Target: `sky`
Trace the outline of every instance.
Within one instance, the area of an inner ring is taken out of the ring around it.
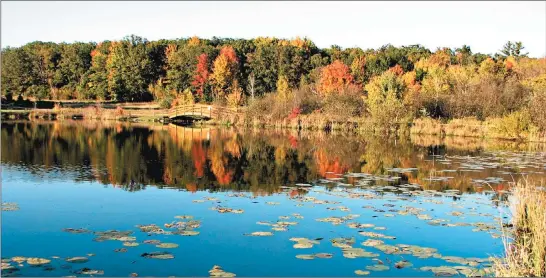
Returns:
[[[395,46],[420,44],[434,51],[438,47],[459,47],[465,44],[471,46],[472,51],[490,54],[498,52],[507,41],[521,41],[531,57],[546,57],[546,1],[524,2],[491,1],[483,2],[468,1],[456,2],[409,2],[257,2],[113,2],[109,1],[91,2],[34,2],[2,1],[1,6],[1,46],[20,46],[33,41],[47,41],[60,42],[118,40],[132,33],[150,40],[171,39],[194,36],[205,38],[217,37],[248,38],[263,36],[283,38],[308,37],[319,47],[329,47],[334,44],[343,47],[377,48],[389,43]]]

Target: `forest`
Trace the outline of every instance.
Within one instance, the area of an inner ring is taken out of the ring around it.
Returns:
[[[20,47],[2,48],[2,101],[9,102],[24,98],[39,100],[86,100],[131,102],[154,101],[164,108],[191,103],[210,103],[229,106],[245,106],[250,117],[266,120],[292,119],[309,115],[341,121],[352,119],[369,119],[374,125],[383,126],[429,119],[440,121],[470,118],[480,121],[492,119],[503,124],[503,128],[542,133],[546,131],[546,58],[529,58],[521,42],[508,42],[495,54],[474,53],[467,44],[455,49],[441,48],[432,51],[420,45],[398,47],[386,45],[376,49],[344,48],[334,45],[329,48],[319,48],[308,38],[283,39],[267,37],[248,39],[211,38],[207,39],[195,37],[172,40],[150,41],[132,34],[119,41],[62,43],[32,42]]]

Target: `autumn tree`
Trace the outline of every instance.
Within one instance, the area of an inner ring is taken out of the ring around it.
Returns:
[[[341,61],[337,60],[331,64],[325,67],[321,71],[321,75],[319,85],[319,92],[323,94],[323,95],[327,95],[335,93],[339,94],[343,93],[344,89],[350,84],[352,84],[353,78],[350,72],[349,67],[344,64]]]
[[[208,65],[208,58],[207,54],[203,53],[203,54],[199,55],[197,65],[196,72],[194,76],[194,78],[192,82],[192,85],[195,89],[198,97],[201,98],[203,97],[205,91],[205,87],[208,81],[209,76]]]
[[[282,76],[279,76],[277,83],[277,91],[279,99],[280,99],[283,101],[287,101],[289,98],[291,93],[289,85],[287,80],[286,77]]]
[[[380,126],[392,127],[401,122],[406,115],[406,110],[403,104],[403,98],[406,87],[402,78],[391,71],[386,71],[380,76],[375,77],[364,87],[367,92],[367,103],[370,114],[375,123]]]
[[[221,49],[220,53],[213,63],[213,72],[210,77],[213,88],[214,99],[219,99],[229,93],[229,89],[232,85],[236,77],[237,63],[237,58],[234,51],[232,47],[226,46]]]

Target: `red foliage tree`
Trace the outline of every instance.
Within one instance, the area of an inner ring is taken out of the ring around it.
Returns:
[[[192,86],[196,88],[197,94],[200,96],[202,96],[204,92],[204,88],[209,76],[208,65],[208,57],[207,55],[203,53],[198,58],[197,68],[192,82]]]

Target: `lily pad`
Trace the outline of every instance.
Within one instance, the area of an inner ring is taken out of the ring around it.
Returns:
[[[43,258],[27,258],[26,262],[30,265],[41,265],[46,264],[51,262],[51,260]]]
[[[329,253],[319,253],[315,254],[315,257],[323,259],[328,259],[333,257],[333,254]]]
[[[383,244],[384,242],[382,240],[372,239],[367,239],[366,241],[361,244],[364,246],[369,246],[371,247]]]
[[[115,249],[114,252],[123,253],[127,252],[128,250],[125,248],[117,248],[119,249]]]
[[[181,231],[177,231],[176,234],[184,236],[195,236],[201,233],[199,231],[185,230],[179,230]]]
[[[370,273],[369,271],[361,270],[356,270],[354,273],[357,275],[369,275]]]
[[[124,241],[123,246],[130,247],[135,247],[139,245],[139,243],[135,242],[125,242]]]
[[[141,254],[141,257],[147,258],[158,259],[172,259],[175,257],[169,252],[163,251],[159,251],[157,252],[145,253]]]
[[[356,258],[370,258],[377,257],[380,255],[379,254],[368,252],[361,248],[344,248],[342,249],[343,255],[344,257],[353,259]]]
[[[62,230],[65,232],[76,234],[80,234],[91,233],[91,231],[87,229],[81,228],[66,228]]]
[[[273,233],[271,232],[267,232],[259,231],[257,232],[253,232],[249,234],[246,235],[250,236],[273,236]]]
[[[320,242],[315,240],[311,240],[306,238],[300,238],[295,237],[288,239],[291,241],[298,242],[292,246],[294,247],[292,248],[301,249],[306,249],[311,248],[316,244],[320,244]]]
[[[17,257],[13,257],[12,256],[11,261],[19,263],[19,264],[24,262],[28,260],[27,259],[26,257],[16,256]]]
[[[151,244],[156,245],[162,242],[159,241],[161,240],[144,240],[143,243],[146,244]]]
[[[311,260],[315,259],[315,256],[313,255],[307,255],[303,254],[301,255],[296,255],[296,258],[304,260]]]
[[[64,261],[71,263],[84,263],[89,261],[90,260],[86,257],[70,257],[72,258],[68,258]]]
[[[394,264],[395,268],[400,269],[405,267],[409,267],[413,266],[413,264],[405,260],[401,261],[400,261]]]
[[[379,265],[367,266],[366,265],[366,269],[373,271],[384,271],[389,270],[389,267],[385,265],[377,264]]]
[[[219,266],[217,265],[215,265],[209,272],[210,277],[235,277],[236,275],[234,273],[226,272]]]
[[[178,215],[180,216],[176,216],[173,218],[182,219],[193,219],[193,216],[189,215]]]
[[[1,204],[1,210],[4,211],[14,211],[19,210],[19,207],[17,203],[8,203],[6,202]]]
[[[173,243],[161,243],[157,245],[156,246],[156,247],[161,248],[176,248],[180,245]]]
[[[87,268],[83,268],[76,272],[77,274],[92,275],[104,275],[104,271],[102,270],[95,270]]]

